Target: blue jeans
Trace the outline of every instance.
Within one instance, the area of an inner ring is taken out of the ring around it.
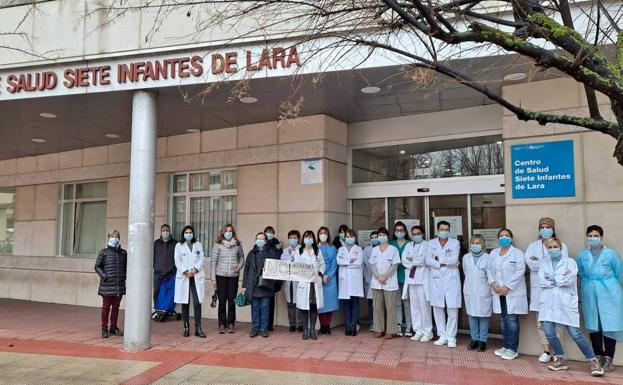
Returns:
[[[252,328],[257,331],[261,332],[266,331],[268,327],[269,317],[269,307],[270,297],[253,297],[251,304]]]
[[[569,334],[575,342],[587,360],[594,359],[596,356],[584,335],[582,334],[581,330],[577,327],[567,325],[563,325],[567,330]],[[564,349],[556,333],[556,323],[547,321],[543,321],[543,330],[556,357],[564,357],[565,355]]]
[[[353,325],[359,322],[359,303],[360,297],[355,297],[351,296],[349,300],[342,300],[344,305],[344,309],[345,325],[349,326]]]
[[[506,298],[505,296],[500,296],[501,314],[501,326],[503,338],[503,342],[504,348],[517,352],[518,350],[519,337],[520,331],[519,316],[515,314],[508,314]]]
[[[470,329],[471,339],[478,341],[487,342],[488,335],[489,321],[489,317],[480,317],[468,316]]]

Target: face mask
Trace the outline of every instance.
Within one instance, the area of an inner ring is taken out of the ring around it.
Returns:
[[[402,231],[398,231],[394,233],[396,234],[395,235],[397,239],[404,239],[404,238],[406,234],[406,233]]]
[[[257,239],[255,242],[257,247],[260,248],[261,248],[265,245],[266,241],[262,239]]]
[[[482,245],[480,244],[470,244],[470,251],[475,254],[480,254],[482,251]]]
[[[170,232],[166,231],[162,231],[161,233],[161,237],[164,239],[168,239],[170,236]]]
[[[377,238],[380,244],[384,244],[388,243],[388,237],[385,235],[379,235],[378,238]]]
[[[328,238],[328,235],[324,233],[323,233],[319,235],[319,238],[321,242],[326,242]]]
[[[273,240],[274,236],[274,234],[272,233],[266,233],[267,240]]]
[[[377,238],[372,238],[370,241],[371,245],[376,246],[380,244],[380,240]]]
[[[552,249],[548,249],[548,253],[551,259],[555,261],[556,261],[560,259],[562,255],[561,250],[560,248],[550,248]]]
[[[346,237],[348,238],[345,238],[345,243],[348,245],[353,245],[355,242],[355,238],[350,237]]]
[[[416,244],[418,244],[422,242],[423,240],[423,236],[421,235],[414,235],[412,238]]]
[[[229,241],[230,240],[233,238],[233,232],[228,231],[224,233],[224,238]]]
[[[289,239],[288,242],[290,246],[291,247],[293,248],[297,246],[298,244],[298,240],[296,239]]]
[[[339,234],[339,238],[340,240],[344,240],[345,238],[345,233],[341,232]]]
[[[303,240],[305,246],[308,247],[312,246],[314,242],[313,239],[307,238],[308,239],[304,239],[304,242]]]
[[[115,237],[111,238],[109,238],[108,244],[113,247],[116,247],[119,243],[119,239]]]
[[[449,231],[439,231],[439,238],[442,239],[448,239],[449,237]]]
[[[194,238],[194,234],[192,233],[188,233],[184,234],[184,239],[188,241],[190,241]]]
[[[541,228],[539,231],[540,234],[542,238],[547,239],[552,237],[554,232],[553,229],[549,228]]]
[[[587,241],[590,247],[597,247],[601,245],[601,237],[595,237],[589,236],[588,238],[587,236]]]
[[[505,248],[510,246],[512,242],[512,240],[510,237],[506,236],[501,236],[503,237],[499,237],[498,241],[500,246]]]

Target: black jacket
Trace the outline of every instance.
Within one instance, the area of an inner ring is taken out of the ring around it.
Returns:
[[[100,283],[98,293],[101,296],[123,296],[126,292],[127,252],[119,246],[115,247],[109,246],[100,251],[97,257],[95,265],[95,270],[100,277]]]
[[[170,238],[165,242],[160,238],[154,241],[154,255],[153,266],[154,274],[163,277],[174,277],[176,273],[176,269],[174,257],[175,246],[177,242],[174,238]]]
[[[265,259],[280,259],[280,256],[274,247],[268,247],[267,244],[264,248],[260,249],[256,246],[249,252],[244,267],[243,282],[242,287],[246,289],[246,294],[247,298],[251,299],[255,297],[273,297],[275,292],[275,281],[263,279],[264,285],[260,287],[260,279],[261,277]]]

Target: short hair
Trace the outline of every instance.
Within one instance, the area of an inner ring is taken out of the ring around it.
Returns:
[[[377,234],[381,234],[381,233],[386,235],[389,236],[389,232],[387,228],[385,227],[381,227],[377,230]]]
[[[355,238],[357,238],[357,235],[355,230],[351,228],[346,231],[345,235],[350,235]]]
[[[301,238],[301,235],[299,231],[297,230],[290,230],[287,235],[288,239],[289,238],[294,235],[299,239]]]
[[[118,230],[114,229],[112,230],[108,233],[108,237],[115,237],[115,236],[119,238],[120,240],[120,234]]]
[[[559,247],[562,247],[562,243],[560,239],[556,237],[551,237],[545,241],[545,245],[547,246],[552,243],[556,243]]]
[[[505,231],[509,233],[512,239],[513,237],[514,239],[514,236],[511,230],[505,227],[504,227],[500,229],[497,234],[498,236],[499,237],[501,233]]]
[[[169,225],[165,223],[166,224],[163,224],[159,227],[162,229],[163,227],[167,227],[167,228],[171,229],[170,225]]]
[[[440,227],[440,226],[444,225],[448,226],[449,229],[451,227],[450,223],[444,220],[438,222],[436,227],[437,227],[438,230]]]
[[[481,243],[483,247],[483,249],[486,249],[486,243],[485,239],[482,235],[478,234],[473,234],[470,239],[470,244],[474,239],[478,239]]]
[[[601,235],[599,236],[603,236],[604,231],[602,227],[598,225],[591,225],[587,227],[586,231],[586,235],[590,234],[591,232],[596,231]]]
[[[413,227],[409,230],[412,232],[416,229],[420,230],[423,235],[425,234],[425,231],[423,227],[418,225],[414,225],[416,226],[411,226]]]
[[[269,225],[264,228],[264,233],[269,232],[269,231],[273,233],[274,235],[275,231],[273,227]]]
[[[258,232],[255,237],[256,241],[258,239],[256,238],[260,235],[264,236],[264,239],[266,239],[266,236],[264,232]]]
[[[378,237],[378,232],[377,230],[373,230],[372,232],[371,230],[370,236],[377,235]]]

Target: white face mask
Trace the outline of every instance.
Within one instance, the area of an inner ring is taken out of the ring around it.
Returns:
[[[323,233],[319,235],[319,238],[321,242],[326,242],[328,238],[327,234]]]

